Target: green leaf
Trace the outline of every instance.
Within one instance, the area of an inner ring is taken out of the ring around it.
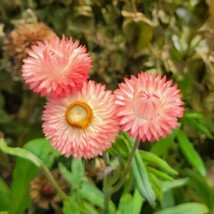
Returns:
[[[85,213],[96,214],[100,214],[100,212],[96,210],[94,206],[89,203],[85,201],[84,201],[82,205],[83,209],[84,209]]]
[[[160,158],[156,155],[150,152],[142,151],[140,151],[141,156],[143,160],[149,164],[153,165],[166,172],[169,174],[173,175],[177,175],[178,174],[177,171],[170,167],[167,162]]]
[[[81,192],[82,197],[86,200],[90,201],[93,204],[101,208],[103,208],[104,204],[104,197],[103,192],[94,185],[92,183],[88,182],[83,182],[81,186],[80,192]]]
[[[187,173],[188,176],[190,181],[189,184],[194,189],[196,193],[203,201],[209,208],[212,211],[214,211],[214,190],[209,184],[205,177],[202,176],[195,172],[188,170]]]
[[[178,79],[177,81],[179,89],[181,89],[181,92],[184,96],[185,98],[185,96],[188,92],[192,84],[192,81],[189,73],[184,74],[182,75],[182,79],[179,81]],[[174,48],[176,54],[177,52],[179,56],[181,55],[181,53],[176,51]],[[182,56],[180,57],[181,59],[182,57]]]
[[[24,210],[28,207],[31,202],[29,195],[29,186],[32,179],[36,177],[36,176],[40,170],[37,166],[40,166],[39,158],[37,161],[37,157],[42,159],[49,167],[53,164],[54,159],[59,155],[51,146],[48,140],[41,138],[43,139],[36,139],[28,142],[24,147],[26,150],[19,148],[9,148],[14,154],[18,156],[24,158],[18,158],[13,172],[13,181],[11,191],[11,202],[14,206],[10,206],[9,213],[12,214],[16,214],[18,209],[20,214],[24,213]],[[37,156],[33,156],[33,154]]]
[[[136,149],[131,165],[132,172],[135,180],[136,186],[142,197],[146,199],[150,204],[152,206],[154,206],[156,197],[153,189],[152,188],[146,168],[142,159],[140,153],[138,149]],[[124,139],[124,141],[129,148],[130,152],[134,144],[134,140],[129,137],[127,133],[123,133]]]
[[[206,169],[204,164],[200,156],[196,150],[195,150],[193,146],[190,142],[186,135],[183,131],[179,129],[177,133],[178,144],[183,154],[187,160],[201,175],[205,176],[206,174]]]
[[[159,139],[158,143],[154,144],[152,147],[150,152],[156,154],[154,155],[160,156],[167,152],[169,148],[173,146],[174,144],[175,131],[174,130],[172,135],[168,135],[165,139],[161,138]]]
[[[181,119],[182,123],[184,123],[192,127],[197,131],[200,132],[206,136],[207,138],[212,139],[213,139],[213,135],[212,134],[207,127],[202,124],[200,120],[190,117],[190,115],[186,115]]]
[[[118,208],[118,212],[117,210],[116,214],[131,214],[129,213],[140,214],[141,212],[141,210],[143,202],[144,201],[139,192],[136,188],[133,195],[132,195],[129,193],[125,193],[121,196]]]
[[[111,152],[114,152],[114,154],[122,156],[123,158],[127,158],[129,155],[129,151],[125,143],[124,142],[123,136],[119,135],[116,138],[115,143],[113,143],[111,148],[108,150],[114,150]]]
[[[170,207],[173,207],[175,205],[175,201],[173,193],[173,191],[169,190],[171,191],[167,191],[163,192],[163,197],[160,203],[161,203],[161,207],[162,209]]]
[[[29,205],[31,201],[28,194],[29,190],[30,181],[38,174],[39,170],[39,168],[37,167],[32,163],[25,159],[18,158],[13,172],[13,180],[11,192],[12,196],[11,204],[12,202],[13,206],[10,206],[9,213],[12,214],[16,214],[18,209],[20,214],[24,213],[25,207],[26,209]]]
[[[84,180],[84,168],[81,160],[72,159],[72,172],[69,171],[63,164],[59,163],[59,169],[60,171],[66,179],[71,185],[72,192],[69,201],[64,203],[64,213],[79,213],[84,208],[86,213],[90,213],[89,209],[93,210],[94,213],[96,211],[91,207],[90,203],[91,204],[102,209],[104,208],[104,196],[102,191],[93,184],[89,182]],[[112,201],[110,201],[109,205],[110,213],[115,213],[116,208]],[[86,207],[82,207],[82,203],[84,203]],[[77,200],[78,197],[78,202]]]
[[[81,184],[80,194],[81,192],[81,198],[88,201],[94,205],[98,207],[103,209],[104,207],[104,195],[102,191],[96,186],[89,182],[85,181]],[[112,201],[110,201],[109,206],[110,211],[111,213],[115,213],[116,209],[115,206]]]
[[[141,196],[137,188],[135,188],[133,197],[132,202],[132,213],[139,214],[141,213],[141,211],[144,200]]]
[[[139,27],[139,32],[138,43],[137,41],[136,47],[138,51],[141,50],[146,47],[151,40],[153,36],[153,32],[152,27],[144,22],[140,21],[137,23]]]
[[[148,174],[147,172],[144,164],[138,150],[136,150],[134,157],[134,158],[131,165],[133,174],[134,176],[137,187],[143,198],[147,199],[151,206],[154,206],[155,204],[155,198],[156,198],[153,188],[152,190],[152,186],[149,180]]]
[[[156,175],[151,173],[149,173],[149,178],[152,185],[152,187],[158,200],[161,201],[163,196],[162,185],[160,179],[158,179]]]
[[[70,213],[75,214],[81,214],[79,208],[78,209],[78,204],[75,197],[73,196],[70,197],[66,200],[63,201],[63,213],[66,214]]]
[[[204,204],[198,203],[184,203],[186,204],[182,204],[174,207],[164,209],[160,211],[153,213],[156,214],[188,214],[186,213],[191,214],[204,214],[208,213],[208,209]]]
[[[71,171],[70,171],[61,163],[58,164],[59,170],[60,172],[67,181],[71,186],[72,188],[72,180],[71,177],[72,179],[72,175]]]
[[[0,176],[0,211],[7,210],[8,210],[8,208],[10,205],[10,190],[9,188],[2,178]]]
[[[53,148],[50,144],[50,141],[44,138],[37,138],[39,139],[34,139],[30,141],[26,144],[25,144],[24,148],[29,151],[30,151],[35,155],[40,158],[45,165],[49,168],[53,165],[55,159],[59,157],[60,155],[60,153]]]
[[[204,119],[204,115],[202,113],[196,112],[187,112],[189,113],[185,113],[184,118],[191,119],[197,119],[201,120]]]
[[[189,179],[185,178],[183,179],[178,179],[171,181],[165,181],[161,182],[163,187],[163,192],[169,191],[169,190],[180,187],[186,184],[188,180]]]
[[[135,39],[136,41],[137,36],[136,31],[138,30],[138,26],[136,24],[133,20],[132,18],[127,18],[123,23],[123,31],[126,37],[126,40],[130,43],[134,41]]]
[[[116,214],[129,214],[133,212],[132,207],[132,195],[128,193],[126,193],[121,196],[118,208],[118,212],[117,210]]]
[[[136,50],[140,51],[141,50],[147,46],[151,40],[153,35],[153,32],[152,27],[143,21],[141,20],[129,18],[128,18],[124,21],[123,26],[123,30],[126,36],[127,41],[135,46]]]
[[[79,159],[79,160],[73,158],[72,161],[72,177],[71,175],[72,182],[71,180],[72,184],[72,188],[75,189],[79,189],[80,185],[82,182],[84,174],[84,167],[82,162],[83,161]]]
[[[151,173],[164,180],[166,180],[173,181],[174,179],[168,175],[154,168],[148,167],[146,167],[147,171]]]

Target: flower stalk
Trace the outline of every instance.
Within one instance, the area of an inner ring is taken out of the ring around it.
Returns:
[[[124,183],[126,179],[128,173],[131,166],[132,161],[134,157],[135,152],[139,146],[140,140],[135,140],[135,142],[133,146],[130,154],[128,160],[127,164],[121,176],[121,178],[115,186],[111,186],[110,177],[110,176],[108,173],[104,178],[103,184],[104,186],[104,197],[105,195],[104,202],[104,214],[108,214],[108,210],[109,202],[111,198],[111,195],[115,192],[119,190]],[[109,157],[107,153],[104,153],[103,156],[106,163],[107,165],[109,162]]]
[[[106,174],[106,176],[104,178],[103,183],[104,199],[104,214],[108,214],[109,207],[109,203],[111,196],[111,192],[109,191],[111,183],[110,180],[111,180],[110,178],[110,174]],[[104,152],[103,155],[104,160],[106,165],[110,164],[109,163],[109,154],[106,152]]]
[[[14,148],[8,147],[4,139],[0,139],[0,150],[5,153],[11,155],[18,157],[20,157],[26,159],[30,161],[39,168],[43,171],[48,180],[54,188],[62,200],[66,200],[67,198],[66,194],[63,191],[57,183],[49,170],[45,164],[36,156],[29,151],[26,150],[21,148]]]
[[[140,141],[141,140],[135,140],[135,142],[132,149],[130,154],[128,160],[126,167],[123,172],[121,178],[116,185],[111,188],[110,190],[111,194],[115,192],[120,189],[121,185],[122,186],[126,179],[126,177],[128,173],[131,166],[132,161],[134,157],[135,152],[137,149],[139,145]]]

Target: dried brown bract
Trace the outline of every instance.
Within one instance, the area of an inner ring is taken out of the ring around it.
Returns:
[[[44,174],[41,174],[32,180],[30,187],[30,196],[35,204],[39,207],[45,209],[53,208],[55,210],[59,210],[60,206],[61,199],[60,198],[57,194],[55,190]],[[60,173],[56,170],[52,171],[52,173],[54,178],[60,187],[60,188],[66,192],[70,191],[69,190],[69,187],[67,183]]]
[[[3,48],[4,53],[4,57],[10,62],[10,70],[15,76],[19,74],[21,69],[22,61],[27,55],[27,49],[38,41],[41,41],[50,40],[55,34],[46,24],[41,22],[36,22],[38,23],[26,24],[22,24],[16,27],[16,28],[6,35]]]

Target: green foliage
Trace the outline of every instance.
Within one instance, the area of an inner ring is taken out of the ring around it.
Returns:
[[[200,174],[204,176],[206,175],[206,169],[204,164],[200,156],[194,148],[192,144],[190,142],[188,138],[184,132],[180,130],[178,130],[177,135],[179,148],[180,148],[184,155],[191,165],[197,169]]]
[[[81,160],[77,160],[73,159],[72,164],[71,171],[68,170],[64,165],[60,164],[59,167],[60,170],[65,177],[68,182],[70,183],[72,190],[70,194],[69,199],[64,201],[64,204],[63,209],[64,213],[89,213],[87,212],[93,213],[97,213],[104,208],[104,196],[103,192],[92,183],[84,179],[84,168]],[[111,213],[115,213],[115,206],[111,201],[110,204],[109,208]],[[99,208],[99,210],[94,209],[95,206]]]
[[[140,195],[137,189],[135,189],[133,196],[131,194],[127,193],[123,194],[123,195],[120,199],[120,201],[118,207],[118,212],[117,210],[116,214],[126,214],[133,213],[140,214],[142,205],[144,200],[143,199]]]
[[[189,182],[190,184],[195,190],[197,194],[197,195],[201,197],[203,201],[207,206],[210,210],[210,211],[214,211],[214,203],[213,205],[214,197],[214,188],[210,186],[210,185],[207,180],[208,179],[203,179],[205,178],[193,172],[189,171],[188,170],[187,174],[189,178]]]
[[[204,204],[194,203],[185,203],[187,204],[178,205],[174,207],[170,208],[167,208],[160,211],[153,213],[156,214],[181,214],[185,213],[194,214],[204,214],[208,213],[208,209],[207,208]]]
[[[20,214],[24,213],[24,210],[30,205],[31,201],[28,194],[30,181],[37,175],[39,171],[37,167],[35,166],[30,162],[24,159],[18,159],[13,174],[13,181],[11,189],[11,202],[14,205],[9,207],[9,213],[14,214],[19,210]]]
[[[183,124],[185,124],[189,126],[194,128],[197,131],[205,135],[207,138],[212,139],[213,139],[213,136],[209,129],[208,129],[204,123],[206,122],[206,120],[204,116],[202,115],[204,114],[196,113],[192,113],[188,112],[190,113],[186,113],[182,119]]]
[[[125,20],[123,24],[123,30],[125,34],[127,40],[130,45],[134,45],[135,46],[135,50],[139,51],[146,47],[148,45],[152,38],[153,33],[152,31],[152,27],[147,24],[144,20],[138,19],[129,18]]]
[[[156,198],[153,188],[152,190],[152,186],[149,180],[148,174],[144,164],[141,158],[140,159],[140,155],[137,150],[136,152],[132,163],[132,167],[133,173],[137,187],[139,191],[143,198],[147,199],[151,205],[152,206],[156,205],[155,204],[155,200]]]
[[[10,205],[10,190],[6,183],[5,183],[3,179],[0,178],[0,210],[8,210],[8,209]]]
[[[140,152],[143,160],[149,164],[157,167],[161,170],[171,175],[177,175],[178,173],[171,167],[170,167],[168,163],[154,154],[150,152],[142,151]]]
[[[156,145],[155,143],[151,149],[151,152],[159,156],[161,156],[165,154],[174,144],[175,132],[171,135],[168,135],[164,140],[162,137]]]
[[[18,158],[13,172],[13,180],[10,194],[11,198],[10,201],[10,205],[12,202],[13,206],[8,206],[9,210],[9,213],[17,213],[17,210],[19,210],[19,214],[24,213],[24,210],[30,205],[31,201],[29,197],[29,186],[32,179],[38,174],[39,170],[38,165],[34,164],[38,162],[35,158],[36,161],[32,163],[30,161],[34,160],[34,156],[30,155],[32,154],[37,155],[35,156],[39,158],[49,167],[51,167],[55,158],[59,155],[50,145],[49,141],[45,139],[34,139],[26,144],[25,146],[25,150],[20,150],[14,149],[14,155],[18,156],[23,158]],[[27,151],[29,151],[32,153],[27,153]]]

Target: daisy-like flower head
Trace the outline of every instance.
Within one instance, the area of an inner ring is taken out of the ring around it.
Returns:
[[[76,158],[84,157],[85,158],[91,158],[102,153],[105,150],[110,147],[119,129],[119,121],[116,115],[116,107],[114,97],[111,91],[106,90],[105,85],[97,84],[93,81],[84,81],[81,91],[74,92],[67,96],[62,98],[50,98],[46,104],[42,119],[43,119],[43,131],[47,139],[50,139],[52,146],[68,158],[71,154]]]
[[[180,91],[177,87],[177,85],[172,86],[173,80],[166,81],[166,75],[161,79],[161,75],[155,76],[154,74],[147,72],[145,73],[141,72],[138,76],[138,78],[131,76],[131,79],[125,79],[125,83],[119,84],[119,88],[115,91],[117,110],[120,120],[121,130],[129,132],[130,136],[140,139],[143,141],[149,140],[147,141],[159,140],[159,137],[166,137],[167,134],[171,133],[171,129],[177,127],[178,125],[177,119],[182,117],[184,111],[182,105],[184,104],[181,100],[181,96]]]
[[[41,42],[37,42],[37,45],[32,46],[31,50],[28,50],[28,57],[22,61],[24,62],[22,69],[22,75],[25,81],[30,87],[34,92],[39,93],[43,96],[49,95],[51,97],[62,97],[70,94],[72,90],[78,90],[82,87],[82,82],[90,76],[86,73],[92,68],[92,60],[89,54],[83,46],[79,46],[79,41],[74,42],[71,38],[69,39],[64,36],[63,35],[62,40],[55,36],[49,41]]]

